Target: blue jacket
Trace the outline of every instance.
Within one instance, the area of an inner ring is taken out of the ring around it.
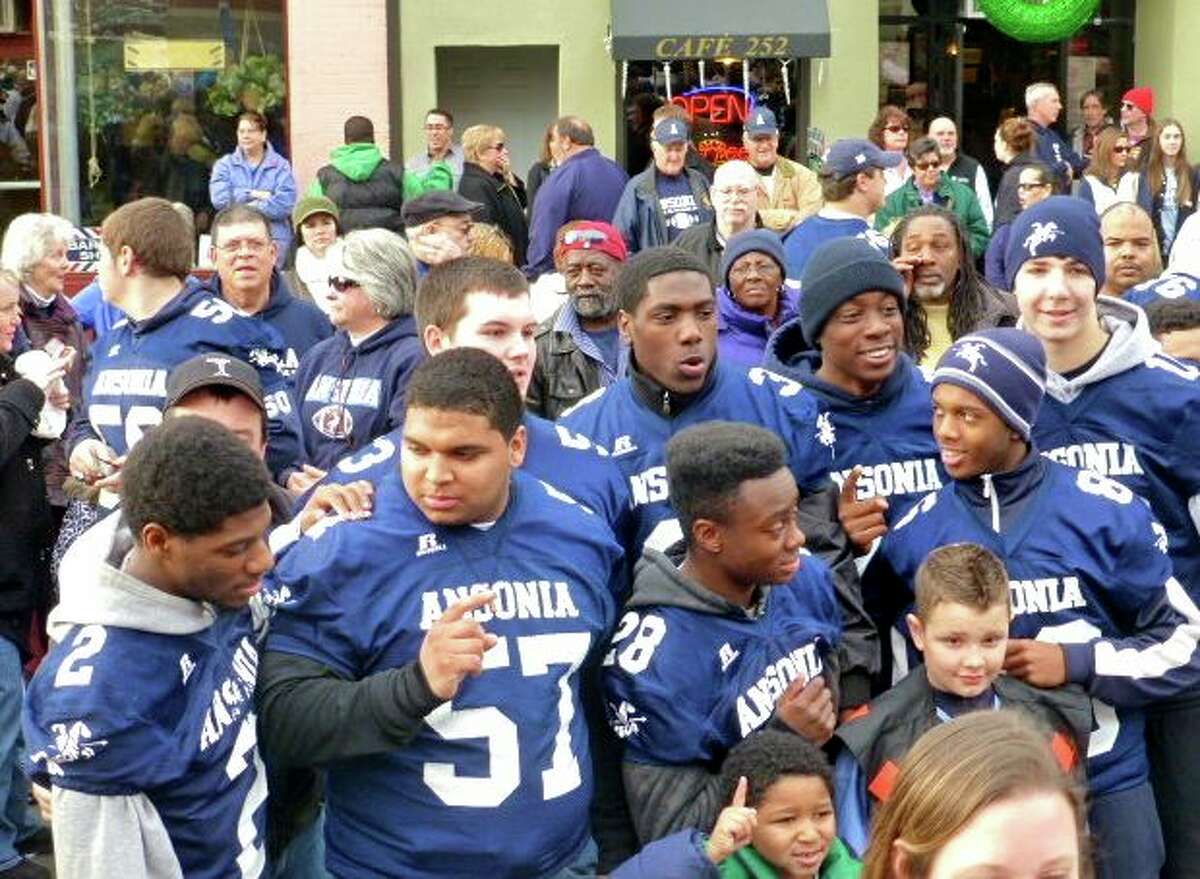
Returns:
[[[766,368],[802,384],[817,400],[830,432],[836,436],[835,453],[829,477],[841,487],[855,465],[864,467],[858,483],[859,499],[875,496],[888,498],[887,518],[890,522],[926,493],[940,489],[945,480],[938,449],[932,433],[931,387],[921,371],[906,354],[899,354],[895,369],[875,395],[860,398],[828,383],[815,375],[821,364],[820,351],[806,350],[798,319],[781,327],[769,341],[763,363]]]
[[[304,462],[328,471],[341,458],[402,424],[404,415],[404,391],[412,371],[424,358],[424,351],[413,316],[404,316],[394,320],[355,347],[345,331],[340,331],[304,354],[296,374],[296,398],[300,413]]]
[[[777,318],[773,322],[763,315],[748,311],[736,302],[725,287],[720,287],[717,292],[718,316],[718,349],[722,361],[745,367],[751,367],[763,364],[763,357],[767,342],[774,330],[797,316],[799,304],[799,289],[786,281],[780,294]]]
[[[653,165],[631,178],[626,185],[612,218],[612,224],[624,237],[631,253],[669,243],[668,230],[660,207],[656,183],[656,169]],[[693,196],[700,211],[700,223],[712,221],[715,215],[709,197],[707,179],[699,172],[685,167],[684,172],[687,176]]]
[[[212,169],[209,186],[210,198],[217,211],[236,203],[244,203],[260,210],[271,220],[271,237],[278,244],[279,256],[277,264],[281,265],[292,239],[291,212],[297,200],[296,186],[291,164],[267,143],[262,161],[255,167],[248,163],[240,147],[217,160]],[[254,190],[262,190],[272,193],[268,199],[256,199],[249,194]]]
[[[622,168],[592,147],[572,156],[553,171],[537,191],[538,197],[533,203],[525,272],[531,278],[554,270],[553,250],[557,231],[565,223],[576,220],[610,221],[629,177]]]
[[[1080,178],[1087,166],[1087,161],[1075,152],[1055,131],[1030,120],[1032,126],[1037,134],[1036,152],[1038,159],[1052,169],[1062,182],[1068,181],[1068,168],[1075,179]]]
[[[274,271],[271,278],[269,298],[263,310],[252,316],[274,329],[283,342],[279,362],[269,364],[291,382],[294,377],[302,355],[333,334],[334,330],[326,315],[314,304],[293,295],[286,281],[278,271]],[[224,299],[219,276],[214,273],[205,283],[205,288],[213,295]]]

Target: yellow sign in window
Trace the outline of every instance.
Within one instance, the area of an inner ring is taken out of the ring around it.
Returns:
[[[201,40],[141,38],[137,39],[126,39],[124,45],[124,66],[127,71],[165,70],[184,70],[225,69],[225,44],[220,40]]]

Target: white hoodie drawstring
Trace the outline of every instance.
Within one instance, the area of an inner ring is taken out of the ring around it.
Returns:
[[[990,474],[982,474],[982,478],[984,489],[984,497],[990,499],[991,503],[992,517],[992,525],[993,529],[996,533],[1000,533],[1000,512],[998,499],[996,495]]]

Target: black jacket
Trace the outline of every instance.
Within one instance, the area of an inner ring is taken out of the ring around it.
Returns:
[[[33,382],[16,376],[12,358],[0,353],[0,636],[9,638],[27,655],[29,625],[34,609],[44,609],[50,593],[49,555],[53,540],[53,520],[47,496],[43,464],[43,449],[48,443],[31,435],[44,402],[43,392]]]
[[[513,245],[515,265],[524,266],[528,244],[528,230],[523,201],[523,186],[519,192],[499,175],[492,175],[476,163],[465,162],[458,190],[463,197],[483,205],[475,219],[496,225],[507,234]]]
[[[379,227],[403,234],[404,226],[402,219],[404,168],[388,161],[381,161],[368,178],[360,181],[353,180],[331,164],[320,168],[317,175],[323,193],[339,207],[339,224],[343,234],[358,229]]]
[[[555,326],[561,309],[573,307],[568,301],[538,326],[536,333],[536,361],[526,400],[529,411],[553,421],[586,396],[602,386],[601,368],[598,362],[582,351],[570,333],[556,330]]]
[[[1004,172],[998,185],[996,194],[993,229],[1011,221],[1020,211],[1020,205],[1017,196],[1017,189],[1022,168],[1041,162],[1034,152],[1027,152],[1016,155]]]

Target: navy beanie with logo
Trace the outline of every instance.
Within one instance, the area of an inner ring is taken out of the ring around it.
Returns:
[[[903,280],[886,256],[864,238],[844,237],[826,242],[813,251],[805,266],[801,280],[801,293],[799,315],[804,337],[811,346],[818,347],[820,333],[834,311],[843,303],[864,292],[877,291],[892,293],[904,305],[907,292]]]
[[[996,328],[977,332],[957,339],[939,360],[931,381],[932,388],[943,383],[955,384],[977,395],[1007,424],[1028,441],[1044,396],[1047,375],[1046,358],[1041,342],[1031,334],[1015,328]]]
[[[1093,206],[1082,199],[1069,196],[1053,196],[1024,210],[1016,216],[1011,225],[1005,254],[1006,281],[1009,291],[1013,289],[1015,278],[1023,263],[1030,259],[1049,256],[1074,258],[1087,265],[1099,289],[1105,281],[1105,259],[1099,219]]]

